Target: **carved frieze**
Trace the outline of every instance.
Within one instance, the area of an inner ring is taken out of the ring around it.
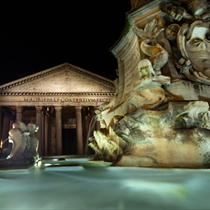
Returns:
[[[23,101],[26,102],[73,102],[77,103],[88,102],[109,102],[110,100],[111,99],[103,98],[23,98]]]

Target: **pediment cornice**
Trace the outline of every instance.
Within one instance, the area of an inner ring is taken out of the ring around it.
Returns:
[[[43,77],[54,74],[61,71],[66,70],[71,70],[81,75],[85,76],[94,80],[96,80],[100,83],[106,86],[113,87],[114,87],[113,82],[113,81],[98,75],[88,71],[80,68],[68,63],[64,63],[64,64],[59,65],[48,69],[22,78],[8,83],[4,84],[0,86],[0,92],[4,92],[6,90],[8,93],[9,95],[9,89],[23,84],[28,83],[32,81],[37,80]],[[37,94],[43,94],[41,93],[34,93]],[[23,94],[28,94],[26,93],[20,93]],[[58,93],[53,93],[56,94],[60,94]],[[66,93],[61,93],[64,94]],[[14,94],[16,94],[15,92]]]
[[[71,96],[82,97],[86,96],[91,97],[110,97],[114,96],[115,93],[109,92],[77,92],[73,93],[67,92],[66,93],[62,92],[47,92],[49,93],[41,92],[9,92],[0,92],[0,95],[5,96],[44,96]]]

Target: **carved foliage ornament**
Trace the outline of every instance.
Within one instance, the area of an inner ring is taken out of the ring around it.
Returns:
[[[176,41],[177,47],[180,52],[179,58],[177,61],[176,66],[178,70],[181,77],[191,81],[205,84],[210,85],[210,27],[209,29],[210,23],[209,19],[210,17],[209,3],[205,0],[194,0],[190,1],[188,5],[181,7],[170,4],[166,5],[166,9],[165,11],[169,16],[169,18],[177,22],[178,21],[184,20],[184,23],[179,25],[177,23],[169,25],[166,30],[166,36],[171,42]]]

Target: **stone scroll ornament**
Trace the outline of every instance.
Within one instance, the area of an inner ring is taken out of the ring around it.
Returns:
[[[175,23],[169,25],[166,30],[166,37],[172,42],[176,42],[180,55],[176,56],[178,58],[176,63],[176,67],[178,70],[181,78],[195,82],[210,85],[210,27],[210,16],[209,3],[205,0],[194,0],[189,2],[188,6],[183,5],[183,7],[177,6],[170,4],[166,5],[165,14],[167,12],[168,18],[172,19]],[[176,23],[182,21],[182,25]]]

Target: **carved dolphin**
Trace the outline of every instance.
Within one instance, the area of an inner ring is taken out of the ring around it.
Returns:
[[[143,41],[142,41],[140,46],[142,50],[146,55],[150,56],[150,58],[149,58],[153,64],[153,68],[156,70],[159,70],[167,63],[168,59],[168,53],[162,46],[158,44],[155,46],[149,45],[150,41],[151,40],[147,39]]]

